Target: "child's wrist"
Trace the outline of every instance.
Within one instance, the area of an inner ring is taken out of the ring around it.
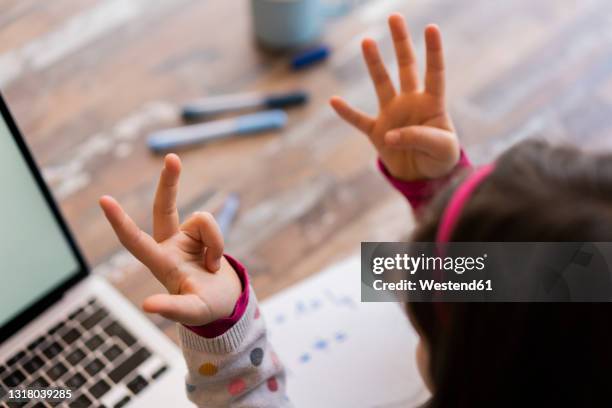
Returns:
[[[417,172],[412,172],[408,175],[401,171],[397,171],[394,167],[387,164],[381,156],[378,157],[378,166],[382,173],[389,179],[399,183],[426,183],[446,179],[453,176],[458,171],[464,168],[468,168],[472,167],[472,163],[467,156],[463,148],[459,148],[458,158],[448,165],[449,170],[436,177],[430,177],[420,174]]]
[[[232,309],[231,313],[223,313],[224,316],[218,318],[210,323],[200,326],[184,326],[193,332],[205,338],[214,338],[222,335],[233,327],[243,316],[246,311],[249,301],[249,279],[246,269],[239,261],[228,255],[224,255],[222,261],[222,269],[224,273],[232,272],[239,282],[240,292],[237,299],[230,299],[233,303]]]
[[[226,283],[225,284],[226,290],[218,295],[226,297],[227,301],[225,302],[226,306],[220,313],[219,319],[231,316],[235,309],[237,301],[247,288],[244,276],[247,273],[241,268],[235,268],[230,259],[235,262],[237,262],[225,255],[220,258],[220,269],[216,273],[220,275]]]

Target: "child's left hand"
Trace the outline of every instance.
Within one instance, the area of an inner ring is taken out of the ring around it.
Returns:
[[[137,258],[148,267],[158,280],[165,286],[169,293],[153,295],[146,299],[142,308],[149,313],[156,313],[180,323],[197,326],[206,324],[231,315],[242,290],[242,285],[235,271],[223,255],[224,243],[219,227],[211,214],[200,212],[195,213],[180,226],[176,202],[181,163],[177,155],[169,154],[166,158],[159,182],[154,205],[154,220],[153,237],[142,231],[112,197],[105,196],[100,199],[100,205],[122,244]]]
[[[336,97],[331,99],[331,105],[342,118],[367,135],[377,151],[381,160],[394,177],[406,181],[438,178],[446,175],[452,171],[460,158],[459,142],[446,106],[445,97],[445,74],[441,35],[438,27],[431,25],[426,28],[425,37],[427,56],[424,89],[420,87],[417,70],[417,62],[412,42],[402,15],[394,14],[388,20],[393,39],[399,66],[400,82],[399,93],[395,88],[382,60],[375,41],[371,39],[364,40],[362,44],[364,58],[377,93],[379,104],[379,112],[377,117],[372,117],[350,107],[342,98]]]

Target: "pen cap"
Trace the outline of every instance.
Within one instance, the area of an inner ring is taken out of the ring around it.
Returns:
[[[291,67],[295,70],[299,70],[308,67],[312,65],[323,61],[329,57],[330,53],[330,48],[324,45],[322,45],[317,47],[307,50],[299,54],[294,56],[291,61]]]
[[[266,106],[270,108],[278,108],[294,106],[301,105],[308,101],[308,94],[303,91],[296,91],[294,92],[281,94],[271,95],[266,98]]]
[[[209,115],[207,112],[203,112],[199,106],[188,105],[181,107],[181,114],[182,118],[186,121],[195,121],[200,119]]]

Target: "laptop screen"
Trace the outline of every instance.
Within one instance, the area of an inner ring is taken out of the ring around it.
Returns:
[[[0,271],[2,279],[0,286],[0,327],[5,324],[80,271],[80,265],[50,206],[29,167],[27,162],[10,130],[4,117],[0,121]]]

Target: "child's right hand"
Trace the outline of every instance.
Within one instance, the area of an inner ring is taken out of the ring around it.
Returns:
[[[429,25],[425,31],[427,59],[424,91],[420,89],[418,78],[418,68],[413,46],[403,17],[397,13],[388,18],[398,61],[401,91],[396,91],[382,60],[375,41],[371,39],[365,39],[362,44],[363,54],[378,97],[379,105],[379,117],[373,118],[352,108],[342,98],[334,97],[330,100],[331,105],[342,118],[366,134],[377,150],[380,158],[393,177],[407,181],[436,178],[446,175],[455,167],[460,157],[459,142],[445,104],[445,83],[444,62],[441,35],[437,26]]]
[[[176,201],[181,164],[180,159],[175,154],[168,154],[166,158],[159,182],[154,205],[154,218],[153,237],[141,230],[112,197],[105,196],[100,199],[100,204],[108,220],[122,244],[137,258],[148,267],[158,280],[165,286],[169,293],[153,295],[146,299],[143,305],[144,310],[150,313],[157,313],[167,318],[188,325],[199,326],[230,316],[242,291],[242,284],[235,271],[223,255],[224,243],[220,228],[210,213],[196,212],[182,224],[180,224]]]

